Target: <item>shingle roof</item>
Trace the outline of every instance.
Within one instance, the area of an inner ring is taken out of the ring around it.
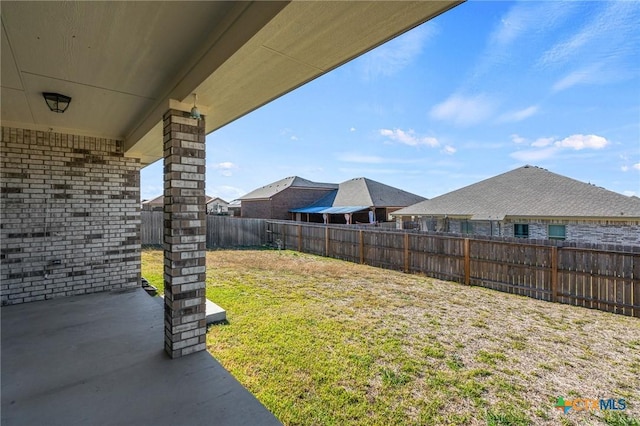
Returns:
[[[346,208],[351,212],[359,211],[373,207],[401,207],[410,205],[420,201],[425,200],[425,198],[366,178],[356,178],[340,183],[337,190],[332,191],[310,205],[303,208],[291,210],[293,212],[307,212],[311,213],[324,212],[334,212],[326,209],[341,207]]]
[[[627,218],[636,220],[640,219],[640,201],[609,190],[553,173],[541,168],[532,166],[524,166],[505,173],[394,212],[394,216],[460,216],[478,220],[501,220],[507,216],[515,217],[614,218],[623,219]]]
[[[363,177],[359,177],[340,183],[338,191],[332,205],[335,206],[359,206],[392,207],[400,207],[407,206],[425,200],[425,198],[379,182]]]
[[[293,187],[315,189],[335,189],[339,186],[337,184],[313,182],[297,176],[291,176],[269,184],[255,190],[239,198],[239,200],[268,199],[287,188]]]

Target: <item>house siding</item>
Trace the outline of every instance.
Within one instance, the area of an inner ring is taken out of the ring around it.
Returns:
[[[124,158],[122,141],[2,127],[1,150],[1,205],[0,297],[3,305],[21,303],[58,297],[134,287],[140,284],[140,165],[138,159]]]
[[[548,239],[548,224],[566,225],[566,241],[595,244],[614,244],[640,246],[640,222],[632,221],[589,221],[585,220],[579,221],[514,219],[497,222],[493,222],[493,227],[489,221],[473,221],[473,235],[514,237],[514,224],[529,224],[529,239]],[[462,220],[450,220],[448,232],[459,234],[462,228]],[[421,218],[421,229],[426,230],[424,226],[430,226],[429,230],[435,230],[432,218]]]

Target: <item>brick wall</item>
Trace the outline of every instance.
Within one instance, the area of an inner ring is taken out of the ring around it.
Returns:
[[[205,121],[190,118],[190,113],[170,109],[164,115],[164,228],[165,350],[171,357],[175,358],[206,349],[206,301],[205,297],[206,261],[206,247],[205,165],[206,161],[205,146]]]
[[[332,189],[314,189],[290,187],[272,196],[271,200],[242,200],[241,215],[245,218],[252,218],[275,219],[288,220],[292,218],[288,210],[305,207],[315,202],[327,194]]]
[[[640,246],[640,222],[630,221],[586,221],[536,220],[523,219],[519,220],[506,220],[499,223],[494,222],[493,231],[494,236],[514,237],[514,223],[529,224],[529,239],[548,239],[548,225],[553,224],[566,225],[566,241],[595,244],[614,244]],[[492,229],[489,221],[473,221],[474,235],[489,236]],[[459,234],[461,229],[461,220],[449,220],[449,232]],[[429,219],[423,219],[423,224]]]
[[[246,218],[264,218],[266,219],[271,218],[271,200],[243,200],[241,204],[241,217]]]
[[[289,188],[277,194],[272,197],[272,219],[279,219],[286,220],[291,218],[288,210],[305,207],[315,202],[327,194],[332,189],[316,189],[294,188]]]
[[[567,225],[566,231],[567,235],[567,240],[594,243],[616,244],[640,246],[640,223],[617,223],[583,224],[579,224]]]
[[[1,147],[1,202],[0,295],[2,304],[12,304],[138,286],[140,277],[140,242],[139,161],[123,157],[122,141],[2,127]]]

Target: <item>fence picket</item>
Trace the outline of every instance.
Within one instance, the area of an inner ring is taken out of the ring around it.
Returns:
[[[475,285],[544,300],[593,308],[640,318],[640,251],[636,248],[625,248],[621,251],[611,251],[610,247],[594,248],[581,248],[571,244],[557,246],[556,242],[481,238],[468,238],[447,234],[398,231],[366,225],[325,225],[294,222],[212,216],[207,216],[207,248],[255,247],[267,245],[292,248],[311,254],[323,255],[383,268],[420,273],[439,279]],[[142,212],[141,241],[143,245],[163,246],[163,212]]]

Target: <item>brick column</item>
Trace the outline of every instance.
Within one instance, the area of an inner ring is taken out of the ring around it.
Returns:
[[[206,226],[205,197],[205,120],[190,119],[189,113],[170,109],[164,116],[164,272],[165,294],[165,350],[174,359],[206,348],[205,262]]]

